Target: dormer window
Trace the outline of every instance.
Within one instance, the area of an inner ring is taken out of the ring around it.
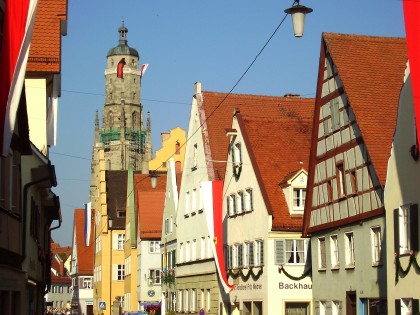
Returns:
[[[293,210],[304,210],[304,207],[306,195],[306,189],[300,188],[294,188],[293,191]]]
[[[236,179],[238,179],[240,175],[242,168],[242,158],[241,147],[241,143],[238,142],[233,145],[232,145],[231,149],[232,159],[233,173]]]

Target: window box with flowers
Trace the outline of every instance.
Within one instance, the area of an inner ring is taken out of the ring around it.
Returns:
[[[169,286],[173,285],[175,282],[175,271],[174,269],[170,269],[166,268],[161,271],[161,278],[162,284]]]

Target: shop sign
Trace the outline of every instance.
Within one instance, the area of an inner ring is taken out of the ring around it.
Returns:
[[[312,288],[312,284],[304,284],[295,282],[293,283],[289,283],[279,282],[279,289],[294,290],[311,290]]]

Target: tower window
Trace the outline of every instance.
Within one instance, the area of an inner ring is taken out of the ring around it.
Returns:
[[[134,67],[135,65],[135,61],[133,58],[131,61],[131,66]]]

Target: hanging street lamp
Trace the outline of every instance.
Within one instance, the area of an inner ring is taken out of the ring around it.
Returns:
[[[294,31],[294,35],[299,38],[303,36],[305,19],[306,14],[310,13],[314,10],[312,9],[307,7],[299,4],[299,0],[295,0],[295,1],[291,7],[283,11],[286,13],[292,15],[292,19]]]

